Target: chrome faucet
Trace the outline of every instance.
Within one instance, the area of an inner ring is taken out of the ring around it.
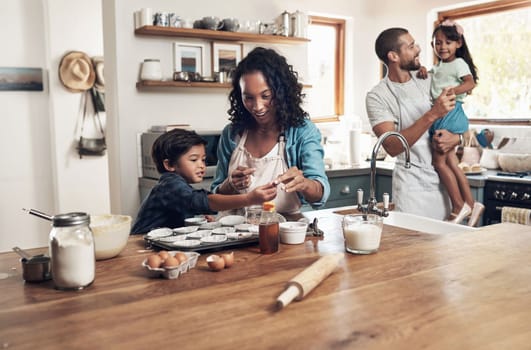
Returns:
[[[410,169],[410,148],[404,136],[395,131],[390,131],[381,135],[374,146],[371,157],[370,187],[370,196],[366,205],[363,204],[363,190],[358,188],[357,193],[358,210],[364,213],[374,213],[386,217],[389,215],[389,193],[383,193],[383,208],[381,209],[377,208],[376,190],[375,180],[376,170],[376,160],[379,149],[387,137],[396,136],[401,142],[406,153],[405,167]]]

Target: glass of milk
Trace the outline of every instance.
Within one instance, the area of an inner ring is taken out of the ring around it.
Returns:
[[[343,234],[345,241],[345,248],[347,252],[355,254],[369,254],[377,252],[380,245],[381,235],[383,227],[383,218],[375,214],[350,214],[344,216],[342,223]]]

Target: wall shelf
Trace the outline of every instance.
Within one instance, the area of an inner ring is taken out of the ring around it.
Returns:
[[[224,88],[228,89],[232,87],[231,83],[205,82],[192,82],[180,81],[164,80],[160,81],[154,80],[142,80],[136,83],[137,89],[147,88],[162,87],[173,87],[180,88],[178,87],[191,88]],[[303,84],[303,88],[311,88],[313,85]]]
[[[167,27],[159,26],[143,26],[135,30],[135,35],[145,35],[160,36],[179,37],[194,38],[212,40],[237,41],[285,44],[302,44],[311,41],[307,38],[289,37],[274,35],[258,34],[239,32],[218,31],[214,30]]]
[[[230,88],[232,85],[229,83],[207,82],[194,82],[180,81],[164,80],[160,81],[152,80],[143,80],[136,83],[137,88],[162,87],[183,87],[188,88],[192,87],[199,88]]]

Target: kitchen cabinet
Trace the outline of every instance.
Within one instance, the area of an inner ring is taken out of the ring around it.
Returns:
[[[306,38],[292,37],[288,37],[276,35],[257,34],[251,33],[221,31],[201,29],[181,28],[157,26],[143,26],[135,30],[135,35],[159,37],[170,37],[193,38],[214,41],[261,43],[297,45],[307,44],[310,40]],[[233,85],[229,83],[209,82],[164,81],[147,80],[143,80],[136,83],[137,89],[150,88],[225,88],[229,88]],[[309,85],[304,85],[304,87],[312,87]]]
[[[361,188],[364,192],[364,202],[368,198],[370,186],[370,176],[347,176],[345,177],[339,177],[329,178],[329,180],[331,191],[329,198],[324,208],[330,208],[353,205],[357,205],[357,190]]]

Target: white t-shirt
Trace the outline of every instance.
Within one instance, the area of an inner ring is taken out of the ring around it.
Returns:
[[[432,81],[430,93],[433,99],[437,98],[445,87],[454,87],[462,84],[462,77],[472,74],[468,65],[462,58],[457,58],[450,62],[445,62],[441,61],[431,69],[432,77]],[[456,96],[457,101],[463,102],[467,94],[463,93]]]

